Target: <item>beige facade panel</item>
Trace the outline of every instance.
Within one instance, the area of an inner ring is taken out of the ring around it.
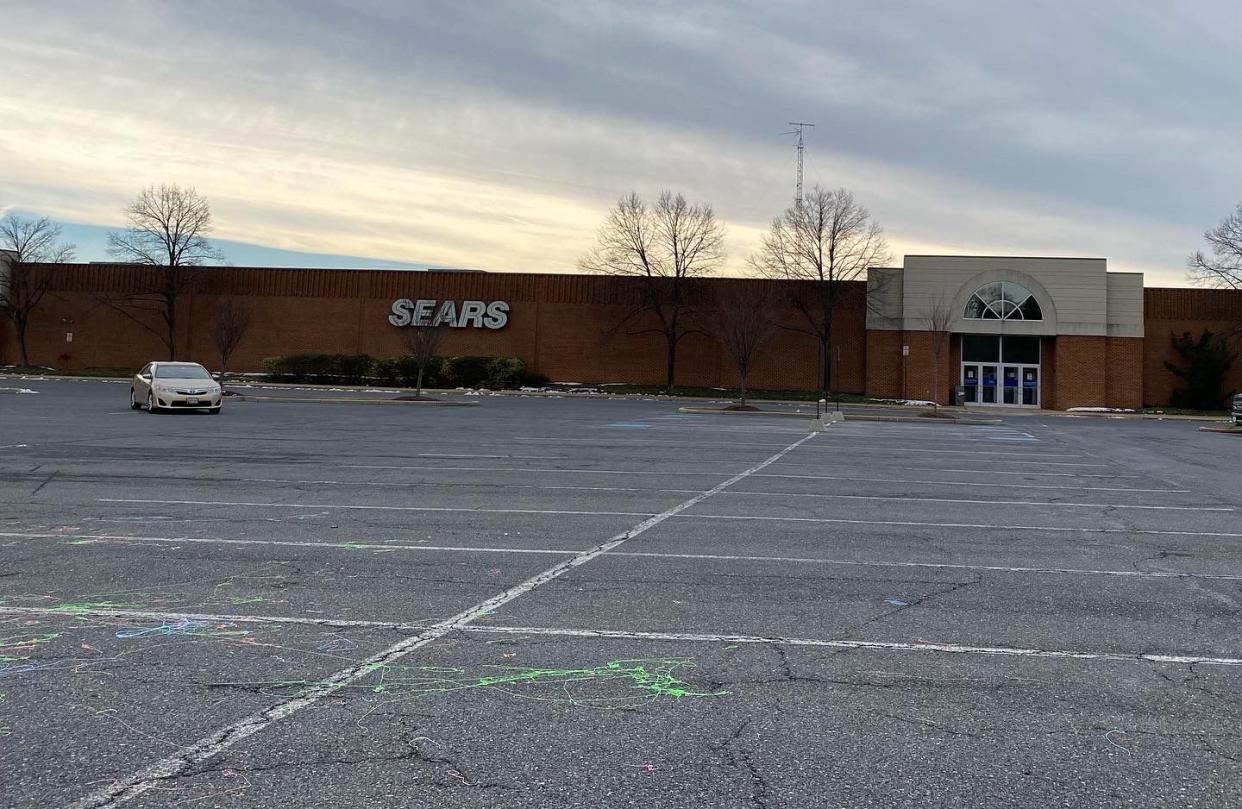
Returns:
[[[906,256],[903,277],[902,322],[906,330],[924,330],[926,314],[939,303],[950,306],[954,319],[950,330],[957,332],[1046,335],[1086,335],[1105,336],[1108,332],[1108,275],[1106,259],[961,256]],[[967,302],[976,289],[996,281],[1015,283],[1027,288],[1039,303],[1044,317],[1041,321],[968,319],[964,317]]]
[[[899,268],[873,268],[867,273],[868,294],[866,320],[866,328],[874,330],[900,330],[903,326],[903,270]]]
[[[1109,273],[1107,277],[1108,288],[1107,309],[1107,335],[1111,337],[1144,337],[1144,278],[1142,273]]]

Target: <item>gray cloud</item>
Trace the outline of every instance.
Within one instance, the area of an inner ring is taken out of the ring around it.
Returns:
[[[74,119],[96,126],[100,159],[149,169],[152,178],[192,181],[218,202],[223,235],[259,242],[266,222],[282,247],[325,245],[332,220],[349,224],[335,239],[350,252],[383,249],[385,257],[526,269],[569,269],[608,202],[631,187],[648,192],[667,184],[711,201],[730,223],[735,258],[750,250],[756,231],[789,200],[792,182],[790,142],[777,134],[795,117],[817,123],[809,141],[808,178],[828,185],[847,184],[869,203],[899,248],[1107,255],[1115,268],[1147,269],[1157,282],[1175,282],[1199,235],[1242,197],[1242,166],[1235,157],[1242,98],[1242,7],[1227,0],[1150,5],[1111,0],[1080,4],[1056,2],[652,4],[593,2],[330,3],[312,0],[282,3],[87,4],[12,9],[24,37],[0,52],[0,67],[26,80],[12,102],[20,131],[0,148],[1,203],[99,218],[102,198],[125,199],[128,171],[81,178],[79,207],[71,203],[82,164],[53,156],[13,172],[22,138],[61,137],[76,150],[92,140],[62,132]],[[141,152],[151,137],[163,143],[143,165]],[[336,187],[347,212],[330,209]]]

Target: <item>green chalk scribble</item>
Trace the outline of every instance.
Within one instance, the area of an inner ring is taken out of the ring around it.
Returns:
[[[539,668],[488,666],[485,674],[472,674],[461,668],[367,664],[361,673],[367,675],[379,670],[383,683],[332,685],[334,689],[360,691],[383,696],[386,702],[480,690],[498,691],[514,697],[567,703],[575,706],[608,709],[624,708],[663,699],[701,698],[723,696],[730,692],[697,689],[675,675],[676,670],[693,666],[690,660],[677,658],[612,660],[601,665],[579,668]],[[323,687],[329,683],[308,680],[253,683],[269,691]]]
[[[31,649],[39,645],[47,643],[60,637],[62,633],[45,633],[37,635],[13,636],[5,638],[0,638],[0,649]]]
[[[135,609],[139,607],[133,604],[121,603],[109,601],[100,601],[98,602],[68,602],[53,606],[51,610],[59,612],[78,613],[83,613],[99,609]]]

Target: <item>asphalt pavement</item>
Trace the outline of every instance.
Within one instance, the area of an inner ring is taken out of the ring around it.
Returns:
[[[1198,430],[1198,423],[1016,415],[989,426],[844,421],[816,434],[800,419],[681,414],[678,401],[482,396],[474,408],[228,400],[220,417],[129,411],[124,382],[22,380],[34,393],[0,395],[0,807],[617,807],[1232,806],[1242,804],[1242,530],[1238,440]]]

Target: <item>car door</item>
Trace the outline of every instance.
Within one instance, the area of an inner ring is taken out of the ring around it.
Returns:
[[[153,371],[153,363],[149,363],[138,371],[133,384],[135,395],[135,400],[140,402],[145,401],[146,397],[150,391]]]

